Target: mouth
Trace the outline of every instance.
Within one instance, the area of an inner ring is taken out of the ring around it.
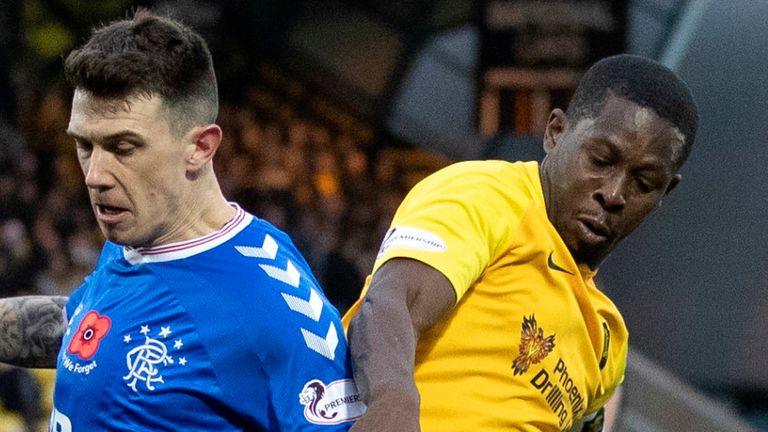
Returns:
[[[127,212],[128,210],[124,208],[120,207],[95,203],[96,214],[97,218],[106,222],[112,222]]]
[[[610,230],[604,222],[591,218],[582,218],[578,220],[582,238],[589,243],[601,243],[607,241],[610,235]]]

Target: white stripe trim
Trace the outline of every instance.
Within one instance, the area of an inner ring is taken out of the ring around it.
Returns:
[[[160,246],[153,248],[143,248],[135,249],[127,247],[123,247],[123,256],[131,265],[172,261],[187,258],[212,249],[228,241],[238,234],[253,221],[253,216],[245,211],[238,205],[234,203],[230,203],[236,210],[235,216],[219,230],[198,238]],[[163,250],[171,249],[173,251],[156,253],[158,249]]]

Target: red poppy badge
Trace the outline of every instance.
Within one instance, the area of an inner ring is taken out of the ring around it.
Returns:
[[[97,351],[101,340],[108,332],[111,326],[111,320],[106,316],[101,316],[95,311],[90,311],[85,316],[80,323],[77,333],[74,335],[68,347],[68,352],[72,354],[77,354],[81,359],[86,360],[90,359]]]

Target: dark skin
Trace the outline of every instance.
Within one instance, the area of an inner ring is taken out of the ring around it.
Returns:
[[[677,174],[684,138],[677,128],[648,109],[609,94],[599,114],[594,119],[583,119],[570,125],[564,111],[557,109],[550,114],[543,145],[547,155],[541,165],[541,178],[548,216],[576,260],[594,268],[661,203],[661,199],[679,183],[681,176]],[[419,395],[413,379],[415,348],[421,334],[441,321],[452,309],[457,301],[454,288],[446,277],[426,264],[408,259],[397,258],[388,261],[376,272],[358,314],[352,319],[348,334],[353,361],[355,380],[369,411],[352,426],[352,432],[419,431]]]
[[[368,412],[354,423],[350,431],[419,431],[419,395],[413,379],[414,363],[416,343],[422,333],[433,326],[450,311],[456,302],[456,295],[449,280],[441,273],[418,261],[407,259],[392,259],[383,265],[374,275],[371,285],[358,313],[351,323],[348,336],[352,350],[355,380],[362,397],[368,405]]]
[[[681,177],[677,172],[683,144],[682,134],[666,120],[659,117],[652,111],[621,98],[609,96],[600,114],[593,120],[586,119],[570,126],[564,113],[558,108],[551,113],[544,139],[544,148],[547,154],[541,166],[541,175],[548,217],[578,262],[596,268],[624,238],[637,228],[643,220],[659,207],[662,199],[679,183]]]

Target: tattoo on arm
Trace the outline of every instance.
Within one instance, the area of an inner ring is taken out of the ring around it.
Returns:
[[[22,367],[51,368],[55,367],[57,355],[61,344],[61,340],[67,325],[64,307],[67,301],[67,297],[43,296],[24,296],[0,299],[0,361]]]

